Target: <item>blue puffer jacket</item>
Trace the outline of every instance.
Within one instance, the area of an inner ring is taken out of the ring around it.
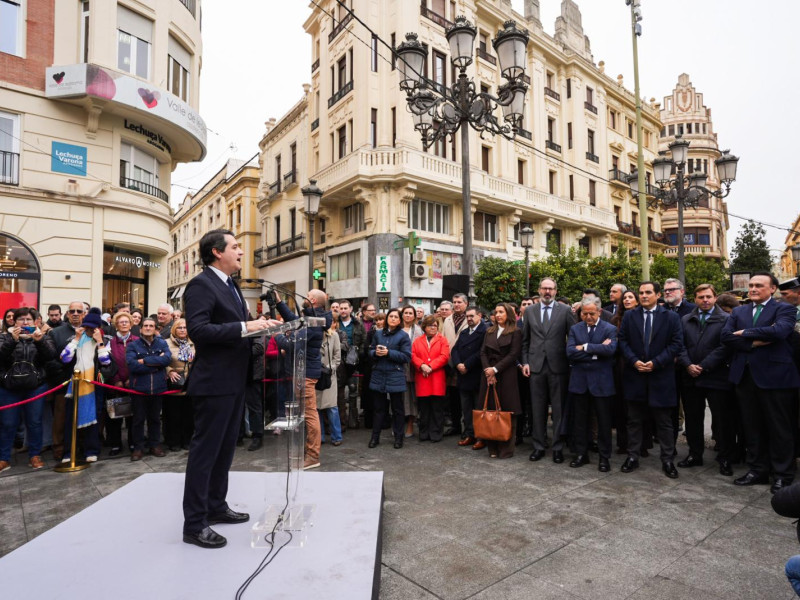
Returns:
[[[155,336],[151,344],[143,338],[138,338],[128,344],[126,350],[126,361],[130,375],[130,385],[131,389],[147,394],[159,394],[167,390],[166,375],[166,368],[172,360],[172,356],[166,341],[159,336]],[[139,359],[144,359],[144,364],[138,363]]]
[[[369,388],[380,393],[405,392],[406,388],[405,364],[410,362],[411,356],[411,342],[409,337],[399,326],[397,330],[386,333],[383,329],[376,330],[369,350],[369,354],[373,363]],[[375,350],[378,345],[385,346],[388,350],[388,356],[377,356]]]
[[[332,323],[332,313],[321,308],[314,309],[310,308],[303,308],[303,315],[311,317],[323,317],[327,321],[324,329],[320,327],[307,327],[306,352],[306,379],[318,379],[321,375],[321,358],[320,351],[325,330],[329,329]],[[276,307],[285,322],[293,321],[299,318],[289,308],[284,302],[279,302]],[[275,338],[279,347],[289,353],[293,351],[294,338],[279,335]],[[298,335],[298,341],[303,338],[302,330]]]

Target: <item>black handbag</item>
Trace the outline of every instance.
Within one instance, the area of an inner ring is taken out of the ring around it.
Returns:
[[[127,417],[131,417],[133,413],[132,400],[130,396],[121,396],[119,397],[106,399],[106,407],[109,417],[113,419]]]
[[[186,381],[184,376],[180,375],[178,380],[174,381],[169,377],[167,377],[167,386],[168,390],[173,391],[183,391]]]
[[[349,366],[354,367],[358,365],[359,359],[357,346],[353,345],[348,350],[345,359],[345,364]]]

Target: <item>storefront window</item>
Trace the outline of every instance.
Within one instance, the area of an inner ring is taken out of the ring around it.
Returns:
[[[13,237],[0,233],[0,315],[10,308],[30,307],[39,308],[40,272],[40,267],[32,251],[21,241]]]
[[[150,268],[158,268],[162,266],[152,262],[149,255],[121,248],[110,246],[105,246],[103,264],[103,310],[109,313],[115,304],[121,302],[129,302],[132,308],[139,308],[147,315],[147,294]]]

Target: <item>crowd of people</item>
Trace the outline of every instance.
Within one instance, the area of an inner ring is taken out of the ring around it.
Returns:
[[[678,469],[704,465],[706,404],[711,412],[715,455],[721,475],[733,476],[733,465],[744,462],[748,470],[733,482],[738,485],[772,484],[773,493],[793,482],[798,432],[800,281],[779,284],[770,273],[753,275],[746,303],[707,284],[696,287],[690,303],[681,281],[644,282],[634,291],[620,284],[612,286],[603,305],[600,291],[588,287],[577,302],[559,296],[556,280],[543,278],[535,296],[498,304],[490,311],[471,305],[463,293],[441,303],[432,315],[410,305],[379,312],[369,301],[356,310],[348,300],[329,300],[321,290],[309,291],[305,313],[326,317],[326,327],[308,329],[306,375],[312,404],[306,404],[306,468],[318,467],[321,444],[341,445],[349,427],[371,429],[369,448],[378,446],[386,429],[398,450],[410,438],[433,443],[458,435],[458,446],[488,450],[490,458],[509,458],[528,436],[532,442],[530,461],[541,461],[549,450],[553,463],[565,463],[565,452],[572,451],[569,467],[582,468],[596,453],[598,470],[610,471],[615,441],[624,474],[635,470],[657,443],[663,471],[670,478],[678,477]],[[0,407],[39,395],[38,400],[0,411],[0,471],[10,468],[12,447],[26,446],[31,468],[43,468],[42,452],[51,447],[54,460],[69,462],[74,398],[79,397],[78,427],[81,458],[95,462],[105,446],[112,457],[129,448],[131,461],[188,449],[194,426],[192,401],[185,390],[196,352],[181,312],[164,303],[150,317],[122,302],[105,314],[82,301],[71,302],[62,321],[61,306],[49,306],[46,321],[33,307],[10,310],[4,314],[0,339]],[[249,435],[251,452],[263,446],[265,419],[280,418],[291,392],[293,337],[289,334],[254,340],[238,443]],[[502,410],[512,413],[512,436],[506,441],[478,439],[473,428],[473,409],[494,408],[495,394]],[[129,397],[132,410],[128,418],[110,418],[106,402]],[[684,427],[689,453],[676,463],[675,443]],[[70,380],[77,369],[82,383],[76,393],[71,383],[45,395],[47,391]],[[281,321],[298,318],[281,300],[277,316]]]

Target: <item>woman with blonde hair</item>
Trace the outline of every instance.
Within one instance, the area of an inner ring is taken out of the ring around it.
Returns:
[[[192,403],[191,399],[182,389],[179,393],[164,396],[162,409],[164,424],[164,438],[169,450],[174,451],[181,449],[187,450],[194,430]],[[186,320],[182,318],[173,323],[167,343],[171,354],[171,361],[166,370],[168,388],[173,390],[183,388],[184,384],[190,373],[195,356],[194,343],[189,339]]]

